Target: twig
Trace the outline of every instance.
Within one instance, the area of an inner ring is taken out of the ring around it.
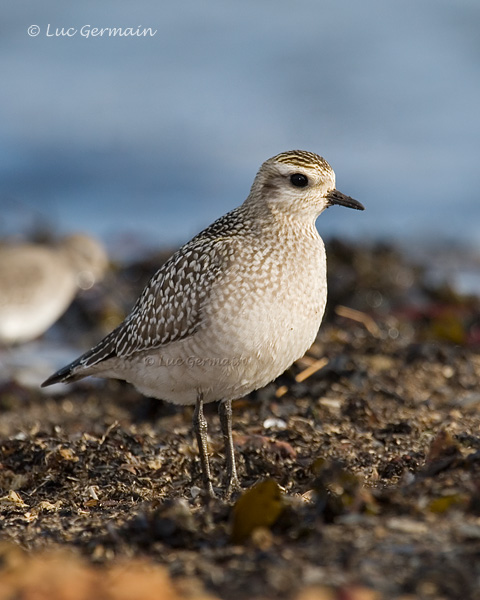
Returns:
[[[327,365],[329,361],[326,357],[323,357],[317,360],[316,360],[310,365],[302,371],[296,375],[295,380],[297,382],[302,382]]]
[[[338,305],[335,309],[336,314],[342,317],[347,318],[362,323],[371,335],[376,338],[381,338],[381,331],[373,318],[369,315],[365,313],[342,305]]]
[[[120,423],[116,420],[108,427],[101,439],[99,443],[99,446],[102,446],[104,443],[106,439],[113,429],[117,427],[119,424]]]

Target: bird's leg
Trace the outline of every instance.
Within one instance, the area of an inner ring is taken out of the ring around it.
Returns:
[[[241,488],[237,475],[235,460],[235,456],[232,435],[232,405],[231,400],[224,400],[219,403],[219,409],[218,409],[220,420],[221,429],[223,436],[225,450],[227,471],[227,486],[225,494],[225,498],[229,498],[233,492],[240,490]]]
[[[209,497],[213,498],[215,495],[213,489],[208,456],[207,439],[207,422],[203,413],[203,394],[198,392],[196,404],[193,416],[193,426],[196,436],[200,457],[204,484]]]

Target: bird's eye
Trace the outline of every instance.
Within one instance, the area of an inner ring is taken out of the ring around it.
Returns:
[[[307,186],[309,182],[308,177],[303,174],[299,173],[296,173],[291,175],[290,180],[293,186],[302,188]]]

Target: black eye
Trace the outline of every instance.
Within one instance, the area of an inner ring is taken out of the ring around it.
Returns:
[[[292,184],[296,187],[301,187],[299,188],[305,187],[308,185],[309,181],[308,182],[308,177],[303,174],[299,173],[296,173],[291,175],[290,180]]]

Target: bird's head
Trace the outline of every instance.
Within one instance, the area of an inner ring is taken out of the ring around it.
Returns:
[[[363,205],[354,199],[339,192],[335,187],[335,173],[325,159],[318,155],[307,151],[295,150],[281,153],[265,161],[259,170],[253,184],[249,198],[247,202],[264,205],[272,212],[284,212],[292,216],[315,218],[326,208],[334,204],[340,205],[364,211]]]

